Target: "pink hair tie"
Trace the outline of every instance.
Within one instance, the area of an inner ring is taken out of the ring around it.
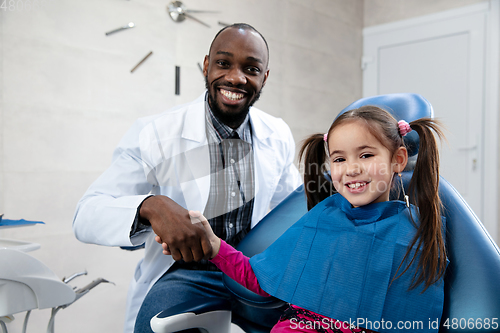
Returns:
[[[323,139],[326,143],[327,141],[328,133],[325,133],[323,137]]]
[[[406,121],[402,120],[401,119],[398,123],[399,129],[399,133],[400,131],[401,136],[404,136],[413,130],[411,128],[410,126]]]

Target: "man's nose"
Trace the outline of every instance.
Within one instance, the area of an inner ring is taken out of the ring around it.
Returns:
[[[229,82],[234,86],[236,86],[244,84],[247,82],[246,77],[243,72],[240,68],[232,68],[227,74],[225,79]]]

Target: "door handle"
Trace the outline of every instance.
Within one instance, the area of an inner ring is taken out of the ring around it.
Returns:
[[[473,145],[460,147],[456,148],[460,151],[473,150],[477,148],[477,145],[475,144]]]
[[[473,145],[458,147],[459,152],[460,151],[470,151],[475,150],[478,148],[477,144],[471,144]],[[477,158],[473,158],[472,161],[472,169],[474,172],[477,168],[478,161]]]

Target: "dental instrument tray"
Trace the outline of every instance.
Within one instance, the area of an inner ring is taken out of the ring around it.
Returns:
[[[19,227],[40,224],[45,224],[44,222],[40,221],[30,221],[23,219],[15,220],[7,219],[3,219],[4,214],[0,214],[0,229],[5,228]]]

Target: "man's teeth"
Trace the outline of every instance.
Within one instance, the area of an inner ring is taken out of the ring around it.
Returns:
[[[220,92],[226,97],[231,100],[238,100],[242,98],[243,98],[244,94],[242,93],[237,93],[224,90],[221,89]]]
[[[347,186],[352,189],[356,189],[358,188],[366,185],[366,183],[350,183],[352,184],[348,184]]]

